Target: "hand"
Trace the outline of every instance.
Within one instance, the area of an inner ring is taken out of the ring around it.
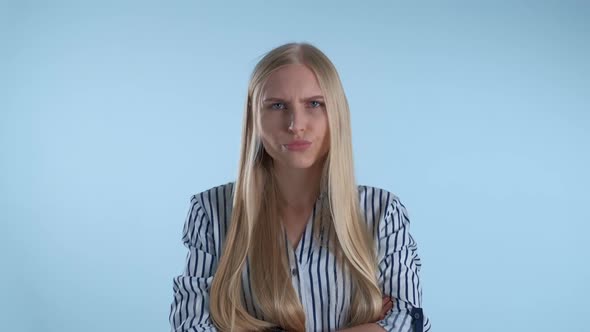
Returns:
[[[384,298],[383,296],[383,302],[381,314],[378,320],[380,320],[384,319],[389,310],[391,310],[393,306],[393,302],[391,298],[389,296],[385,296]]]

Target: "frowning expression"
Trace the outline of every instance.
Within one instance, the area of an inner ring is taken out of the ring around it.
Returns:
[[[329,149],[329,134],[328,119],[323,94],[315,75],[307,66],[299,64],[291,64],[280,67],[267,78],[262,93],[262,107],[260,111],[261,139],[266,152],[277,162],[283,166],[294,168],[309,168],[326,155]]]

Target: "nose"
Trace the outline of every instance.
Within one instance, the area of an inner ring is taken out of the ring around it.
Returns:
[[[306,121],[304,109],[298,109],[301,107],[294,107],[290,113],[289,112],[288,123],[288,130],[294,133],[305,130]]]

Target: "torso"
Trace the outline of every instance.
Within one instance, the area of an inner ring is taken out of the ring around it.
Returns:
[[[298,214],[292,213],[283,216],[283,226],[285,230],[287,237],[293,249],[297,248],[299,242],[305,230],[306,226],[311,214],[312,209],[310,208],[308,213],[302,213]]]
[[[292,285],[298,295],[306,315],[306,331],[335,331],[343,328],[348,320],[354,286],[347,266],[339,264],[328,245],[327,240],[334,231],[329,222],[323,232],[321,226],[316,228],[307,226],[320,225],[323,217],[319,212],[328,201],[318,200],[314,209],[298,213],[287,213],[283,223],[285,235],[290,242],[292,250],[288,252]],[[210,223],[199,224],[192,218],[192,224],[187,224],[186,232],[196,232],[201,240],[210,237],[215,241],[207,241],[208,250],[215,253],[215,260],[203,259],[206,264],[194,265],[194,267],[215,269],[218,257],[223,255],[226,233],[230,226],[232,211],[233,192],[235,181],[198,193],[194,198],[199,201],[207,216]],[[386,190],[375,187],[359,185],[359,206],[369,229],[373,231],[373,236],[378,239],[379,223],[385,219],[389,207],[397,198]],[[243,295],[247,311],[254,317],[264,320],[264,317],[257,308],[254,295],[251,291],[250,266],[247,260],[242,273]],[[380,245],[378,260],[382,260],[386,247]],[[410,289],[409,296],[414,295]],[[386,267],[380,266],[381,271]],[[417,257],[415,263],[419,264]]]

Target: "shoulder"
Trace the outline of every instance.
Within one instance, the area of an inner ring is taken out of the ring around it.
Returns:
[[[223,184],[217,185],[195,193],[190,196],[190,204],[188,213],[185,221],[183,238],[185,243],[191,243],[201,249],[210,253],[219,252],[220,237],[224,235],[227,223],[231,215],[234,182],[228,182]]]
[[[208,216],[217,215],[221,209],[226,209],[229,203],[230,207],[233,199],[233,193],[235,181],[229,182],[217,185],[198,192],[191,196],[191,203],[195,202],[204,209]]]
[[[187,218],[187,223],[198,223],[200,228],[202,224],[210,224],[217,225],[221,223],[225,224],[227,219],[231,212],[231,210],[233,195],[234,181],[218,185],[217,185],[195,193],[190,196],[190,203],[189,212]]]
[[[359,198],[362,210],[371,206],[375,206],[377,205],[386,209],[388,213],[392,213],[394,209],[398,207],[403,205],[399,196],[394,192],[388,189],[377,186],[366,185],[364,184],[360,184],[356,187],[358,187]]]
[[[383,187],[360,184],[358,185],[359,199],[359,206],[368,224],[382,231],[386,228],[390,228],[394,224],[394,229],[398,229],[404,224],[409,222],[409,218],[404,204],[398,195],[393,191]]]

